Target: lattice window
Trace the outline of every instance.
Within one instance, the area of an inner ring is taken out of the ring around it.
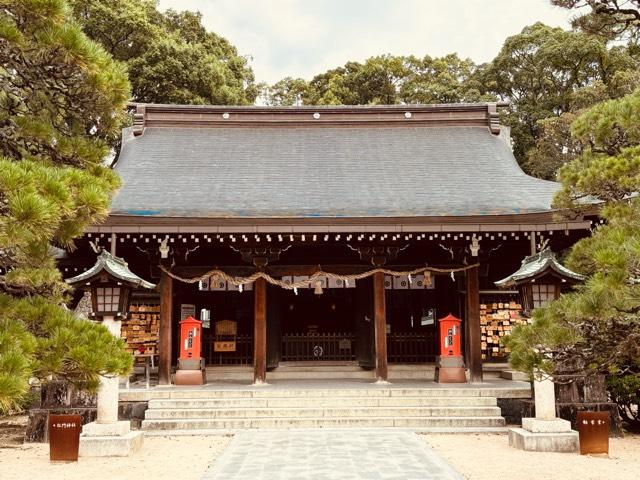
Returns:
[[[117,312],[119,307],[119,303],[120,287],[97,287],[97,296],[98,312]]]
[[[533,302],[533,307],[536,308],[543,306],[550,301],[554,300],[556,297],[556,285],[552,284],[532,284]]]

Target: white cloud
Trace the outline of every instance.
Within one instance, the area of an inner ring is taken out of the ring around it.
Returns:
[[[203,14],[203,22],[208,29],[225,37],[238,48],[240,54],[249,55],[258,81],[274,82],[286,76],[309,78],[316,74],[343,64],[349,60],[363,60],[371,56],[388,53],[438,56],[454,52],[479,62],[489,61],[497,54],[505,38],[518,32],[525,26],[539,21],[555,26],[568,27],[570,15],[568,11],[551,6],[549,0],[285,0],[160,0],[160,9],[197,10]]]

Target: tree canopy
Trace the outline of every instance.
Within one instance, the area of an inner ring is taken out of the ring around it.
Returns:
[[[302,79],[286,78],[263,90],[263,98],[268,105],[293,105],[297,104],[318,105],[342,104],[346,105],[416,103],[445,103],[470,102],[493,99],[494,97],[484,91],[482,83],[476,79],[475,74],[478,67],[469,59],[460,59],[455,53],[440,58],[384,55],[369,58],[363,62],[348,62],[342,66],[317,75],[308,82]]]
[[[573,26],[589,33],[603,36],[610,39],[623,39],[628,41],[636,47],[638,46],[640,26],[640,0],[626,0],[622,2],[618,0],[551,0],[553,5],[581,12],[573,20]]]
[[[87,36],[101,44],[116,59],[127,64],[132,90],[133,101],[156,103],[213,104],[253,104],[258,92],[253,73],[246,58],[239,55],[236,49],[225,39],[204,28],[201,15],[196,12],[158,11],[155,0],[70,0],[75,15]]]
[[[580,148],[560,140],[566,133],[572,114],[560,121],[553,121],[567,113],[574,114],[585,101],[589,91],[596,96],[595,101],[611,98],[607,89],[618,80],[622,72],[637,71],[638,63],[623,46],[609,47],[605,39],[585,33],[554,28],[538,23],[524,28],[522,32],[506,39],[501,51],[488,67],[485,80],[500,98],[511,102],[511,107],[504,115],[503,122],[512,128],[514,154],[529,170],[546,178],[552,178],[558,163],[557,157],[573,152],[580,153]],[[551,168],[545,168],[544,162],[549,153],[557,159]],[[561,143],[550,152],[549,142],[555,144],[559,139]],[[533,151],[538,140],[541,152]]]
[[[0,411],[16,407],[27,390],[30,377],[59,377],[94,388],[100,374],[126,372],[132,363],[120,340],[113,337],[106,328],[76,319],[62,305],[67,288],[52,256],[52,245],[70,247],[87,226],[105,219],[113,191],[120,184],[116,174],[103,164],[111,142],[119,135],[124,117],[124,106],[129,97],[129,87],[124,66],[116,62],[97,44],[88,40],[72,17],[64,0],[5,0],[0,5],[0,191]]]

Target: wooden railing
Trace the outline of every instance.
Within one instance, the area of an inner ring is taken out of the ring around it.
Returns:
[[[349,361],[355,360],[355,333],[344,333],[320,333],[316,334],[290,333],[282,334],[281,345],[281,361],[311,361],[316,360]],[[387,335],[387,357],[389,363],[419,363],[434,362],[437,354],[437,341],[435,332],[401,332]],[[203,355],[208,365],[252,365],[253,347],[252,335],[242,334],[237,337],[236,352],[213,352],[214,335],[205,335],[203,340]]]
[[[342,360],[347,361],[355,359],[355,339],[353,333],[319,333],[315,334],[297,333],[287,333],[282,336],[282,361],[334,360]]]
[[[400,332],[387,335],[387,357],[389,363],[415,363],[434,362],[436,357],[438,344],[435,332]]]
[[[236,349],[234,352],[214,352],[213,343],[214,345],[214,335],[205,335],[203,339],[203,355],[207,365],[251,365],[253,360],[253,345],[252,336],[248,334],[241,334],[237,336]]]

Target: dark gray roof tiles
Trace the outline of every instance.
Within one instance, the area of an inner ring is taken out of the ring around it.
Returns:
[[[526,176],[517,164],[508,145],[485,127],[302,127],[291,128],[264,127],[254,128],[198,128],[148,127],[139,138],[126,131],[124,144],[115,168],[122,178],[123,184],[112,205],[112,215],[238,218],[463,216],[548,212],[558,184]]]

